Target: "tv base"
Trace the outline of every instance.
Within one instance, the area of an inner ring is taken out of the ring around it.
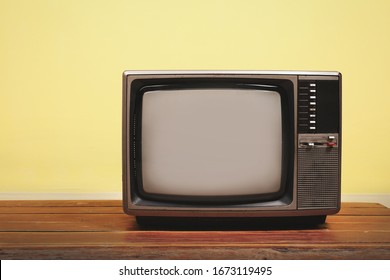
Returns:
[[[232,218],[224,217],[162,217],[136,216],[137,223],[142,227],[148,227],[168,229],[179,229],[202,230],[224,229],[228,230],[241,229],[276,229],[307,228],[317,227],[325,223],[327,215],[320,215],[318,216],[281,217],[236,217]]]

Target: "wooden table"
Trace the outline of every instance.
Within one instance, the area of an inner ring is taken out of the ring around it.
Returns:
[[[337,215],[328,217],[326,224],[316,228],[306,229],[271,229],[248,229],[178,230],[154,230],[137,227],[134,217],[123,214],[120,201],[0,201],[0,259],[204,259],[390,259],[390,209],[376,203],[343,203],[341,212]]]

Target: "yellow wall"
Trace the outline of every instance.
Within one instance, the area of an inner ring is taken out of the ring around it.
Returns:
[[[390,1],[311,1],[209,0],[187,1],[175,0],[153,1],[11,0],[0,0],[0,191],[7,192],[25,191],[32,192],[119,192],[121,188],[121,74],[124,69],[174,69],[337,70],[343,72],[343,145],[343,193],[371,193],[390,192],[390,15]]]

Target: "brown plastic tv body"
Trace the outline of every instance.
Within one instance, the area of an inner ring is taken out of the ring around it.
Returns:
[[[167,217],[171,220],[187,218],[204,218],[216,221],[228,218],[266,218],[294,220],[304,216],[316,223],[324,223],[326,215],[338,213],[340,206],[341,148],[341,74],[336,72],[293,71],[125,71],[123,75],[123,206],[125,213],[136,216],[139,223],[154,217]]]

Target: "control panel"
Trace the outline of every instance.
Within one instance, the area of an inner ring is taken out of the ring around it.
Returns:
[[[298,116],[297,114],[298,122],[298,133],[340,133],[340,114],[341,116],[340,107],[340,80],[328,80],[314,79],[308,80],[304,79],[300,79],[298,83]]]
[[[299,148],[310,148],[314,147],[331,148],[338,147],[339,145],[339,136],[336,132],[331,134],[299,134],[298,137],[298,144]]]

